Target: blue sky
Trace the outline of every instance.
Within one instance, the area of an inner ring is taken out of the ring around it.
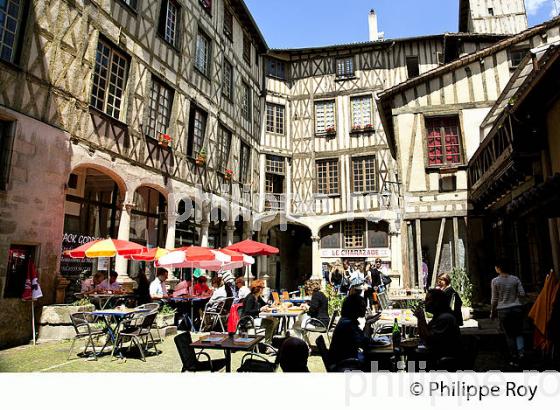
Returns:
[[[371,8],[375,9],[378,15],[379,31],[385,31],[385,38],[399,38],[458,31],[458,8],[459,0],[280,0],[245,0],[265,38],[270,48],[291,48],[317,46],[365,41],[368,41],[368,13]],[[529,16],[529,25],[535,25],[551,18],[555,13],[554,0],[525,0]],[[556,0],[558,4],[560,10],[560,0]]]

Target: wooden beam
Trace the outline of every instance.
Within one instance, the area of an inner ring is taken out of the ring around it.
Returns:
[[[407,222],[407,229],[408,251],[408,264],[409,268],[408,270],[407,285],[411,288],[415,286],[415,271],[414,248],[413,228],[412,223]]]
[[[438,237],[438,241],[436,247],[436,254],[435,258],[433,272],[432,270],[431,286],[433,289],[436,285],[436,280],[438,272],[440,259],[441,255],[441,251],[446,222],[446,218],[442,218]]]
[[[459,237],[458,218],[454,216],[453,221],[453,237],[454,243],[453,241],[454,259],[454,267],[460,267],[459,264],[459,256],[460,258],[458,246],[459,244]]]
[[[417,281],[418,287],[422,286],[422,255],[421,232],[421,220],[416,218],[415,222],[416,230],[415,235],[416,233],[416,251]]]

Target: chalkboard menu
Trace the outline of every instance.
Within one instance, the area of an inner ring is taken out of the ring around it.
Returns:
[[[91,276],[94,265],[98,261],[95,259],[86,258],[82,259],[74,259],[68,256],[62,254],[60,268],[61,275],[70,281],[66,291],[65,303],[72,303],[75,299],[74,294],[81,292],[81,281],[86,278]],[[62,253],[67,250],[74,249],[84,244],[99,238],[77,233],[64,233],[62,244]]]

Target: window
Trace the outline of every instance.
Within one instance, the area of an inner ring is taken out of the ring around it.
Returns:
[[[372,116],[372,100],[371,96],[351,97],[352,120],[352,130],[358,130],[374,126],[373,125]]]
[[[149,105],[148,120],[146,135],[157,140],[160,134],[165,134],[167,133],[170,122],[171,109],[173,100],[173,90],[158,79],[153,77],[151,88]]]
[[[220,124],[218,128],[217,148],[216,155],[216,163],[219,171],[224,171],[227,167],[231,146],[232,133],[226,128]]]
[[[243,35],[243,51],[242,55],[245,62],[250,65],[251,63],[251,41],[249,37],[245,32]]]
[[[226,7],[224,9],[224,13],[223,32],[225,36],[225,37],[232,41],[233,41],[233,16],[230,10]]]
[[[211,15],[212,9],[212,0],[199,0],[199,2],[204,10],[210,15]]]
[[[120,118],[121,109],[125,85],[126,85],[128,70],[128,58],[100,37],[97,49],[95,67],[93,77],[93,83],[91,101],[92,106],[116,119]]]
[[[16,62],[18,42],[22,28],[24,0],[4,0],[0,2],[0,59],[12,63]]]
[[[406,57],[406,64],[408,76],[409,79],[419,76],[419,58],[416,56],[410,56]]]
[[[367,248],[385,248],[389,247],[389,234],[388,236],[389,227],[388,222],[382,221],[377,223],[371,222],[366,223],[368,227],[367,238]]]
[[[285,106],[271,103],[267,103],[266,107],[267,121],[267,132],[279,134],[284,134],[284,129],[285,121],[284,123],[285,113]]]
[[[344,242],[345,248],[364,248],[364,220],[358,220],[356,221],[348,221],[344,223]]]
[[[335,117],[335,103],[333,99],[328,101],[319,101],[315,103],[315,116],[316,134],[323,134],[331,132],[336,132]]]
[[[326,160],[320,160],[316,162],[317,176],[317,188],[318,194],[329,195],[339,195],[339,182],[338,159],[328,159]]]
[[[510,59],[510,68],[512,69],[516,69],[520,64],[523,59],[529,52],[529,48],[518,48],[516,49],[512,49],[509,51]]]
[[[329,225],[323,228],[320,233],[321,241],[321,248],[324,249],[341,248],[341,224],[338,222]]]
[[[279,156],[273,155],[267,155],[266,158],[266,172],[280,175],[284,175],[285,171],[284,160],[284,158]]]
[[[459,127],[458,117],[455,116],[451,117],[435,117],[426,119],[428,163],[429,166],[439,166],[461,164],[462,160]]]
[[[191,107],[189,122],[189,127],[187,149],[187,155],[194,156],[201,152],[202,148],[203,150],[207,120],[207,113],[193,103]]]
[[[199,31],[196,42],[195,59],[195,68],[207,77],[210,73],[210,65],[211,51],[210,40],[203,32]]]
[[[179,26],[180,8],[178,4],[175,0],[163,0],[161,11],[160,10],[159,32],[165,41],[175,47],[178,47],[179,31]]]
[[[25,285],[29,263],[33,261],[35,254],[35,246],[13,245],[9,247],[8,260],[4,293],[4,298],[21,298],[25,287]]]
[[[347,57],[345,58],[341,58],[336,60],[336,76],[342,78],[354,77],[354,64],[353,57]]]
[[[457,186],[456,175],[441,175],[439,181],[439,192],[453,192],[456,190]]]
[[[138,9],[137,8],[137,0],[119,0],[130,8],[134,10]]]
[[[367,157],[352,158],[353,170],[353,188],[354,192],[376,192],[376,161],[375,156],[365,156]]]
[[[233,100],[233,68],[232,64],[228,61],[224,59],[223,76],[222,93],[229,101]]]
[[[239,181],[243,183],[247,182],[249,172],[250,156],[250,147],[246,143],[242,142],[240,144],[240,149],[239,170],[240,174],[239,175]]]
[[[9,177],[10,170],[11,164],[10,165],[13,141],[13,122],[0,121],[0,190],[6,190]]]
[[[266,61],[266,75],[277,78],[282,80],[286,80],[286,64],[285,62],[269,58]]]
[[[245,83],[243,83],[242,86],[243,88],[242,93],[241,110],[241,114],[244,119],[250,122],[251,120],[251,106],[252,102],[251,93],[251,88]]]

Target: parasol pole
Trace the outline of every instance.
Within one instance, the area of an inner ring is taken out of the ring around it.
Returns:
[[[34,300],[32,297],[31,301],[32,319],[32,324],[33,340],[33,344],[35,347],[36,343],[36,330],[35,321],[34,304]]]

